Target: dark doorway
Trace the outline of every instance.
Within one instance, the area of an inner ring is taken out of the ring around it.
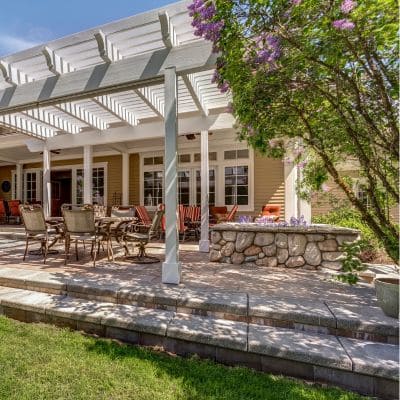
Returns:
[[[51,206],[51,216],[61,216],[61,205],[65,203],[70,204],[72,201],[72,170],[61,170],[59,171],[51,171],[51,195],[52,199]]]

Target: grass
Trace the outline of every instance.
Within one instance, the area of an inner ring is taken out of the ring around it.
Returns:
[[[166,400],[177,399],[222,400],[251,399],[274,400],[284,399],[291,400],[361,400],[360,396],[337,389],[308,385],[296,380],[255,372],[245,368],[231,368],[194,358],[186,359],[175,357],[149,349],[119,344],[110,340],[93,338],[71,331],[41,324],[25,324],[0,316],[0,399],[14,400],[79,399],[103,399]]]

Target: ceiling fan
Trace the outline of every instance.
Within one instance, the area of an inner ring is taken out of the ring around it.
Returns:
[[[62,149],[54,149],[56,150],[51,150],[49,151],[53,154],[57,154],[56,155],[60,154],[61,150]],[[40,155],[43,155],[43,152],[40,152]]]

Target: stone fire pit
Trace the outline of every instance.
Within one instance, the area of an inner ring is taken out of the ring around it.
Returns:
[[[216,225],[212,228],[211,237],[212,246],[210,253],[210,261],[226,263],[240,264],[252,262],[260,266],[315,269],[319,267],[340,270],[342,266],[341,260],[344,254],[340,251],[340,245],[346,242],[352,242],[357,240],[360,234],[358,230],[327,225],[293,226],[282,226],[270,224],[265,225],[254,223],[225,223]]]

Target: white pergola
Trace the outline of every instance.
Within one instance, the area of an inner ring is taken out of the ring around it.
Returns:
[[[234,118],[225,112],[230,95],[222,94],[211,80],[217,57],[212,53],[210,44],[194,35],[187,9],[190,1],[182,1],[160,9],[137,15],[63,38],[0,59],[0,136],[23,134],[29,137],[26,143],[31,152],[43,152],[43,207],[47,216],[50,212],[51,189],[50,182],[50,170],[51,150],[84,147],[84,202],[92,202],[92,162],[94,145],[109,144],[118,148],[118,143],[147,138],[165,137],[165,150],[166,254],[162,269],[162,282],[180,283],[179,245],[177,226],[177,134],[201,133],[201,197],[202,219],[200,250],[208,252],[208,132],[223,129],[233,129]],[[129,156],[120,145],[123,161],[123,187],[127,187],[129,180]],[[22,166],[17,163],[17,195],[22,192]],[[127,203],[130,195],[124,190],[123,199]],[[2,157],[2,161],[12,161]]]
[[[211,44],[194,35],[187,9],[190,1],[182,1],[163,8],[137,15],[63,38],[0,59],[0,146],[14,137],[26,136],[25,144],[31,152],[43,152],[43,205],[46,216],[50,214],[51,187],[50,180],[51,150],[83,148],[84,162],[84,203],[92,203],[92,163],[94,146],[108,145],[122,154],[123,203],[129,202],[129,155],[123,143],[152,138],[164,139],[165,157],[166,253],[162,271],[162,282],[179,284],[181,278],[177,224],[177,136],[201,132],[201,208],[202,214],[200,251],[209,251],[208,228],[208,137],[209,133],[234,129],[234,118],[225,111],[230,100],[229,94],[222,94],[211,81],[217,57],[212,51]],[[289,216],[301,213],[301,202],[297,198],[294,188],[299,172],[292,166],[285,166],[285,209]],[[16,160],[0,155],[0,161],[16,164],[17,197],[22,198],[22,165]]]

